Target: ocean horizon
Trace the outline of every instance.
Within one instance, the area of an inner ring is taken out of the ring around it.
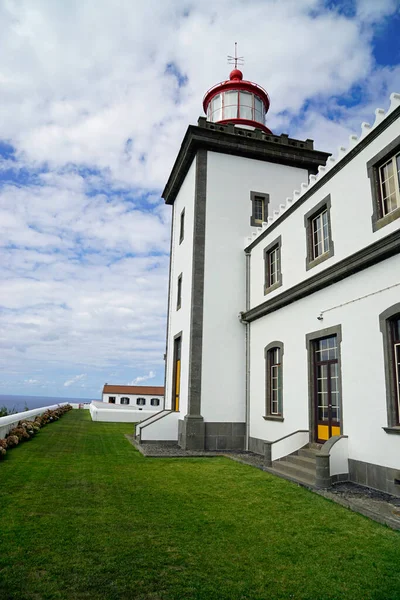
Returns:
[[[9,394],[3,395],[0,394],[0,407],[6,407],[8,411],[22,412],[26,409],[30,410],[35,408],[39,408],[43,406],[49,406],[56,404],[68,402],[75,403],[90,403],[92,399],[95,400],[99,400],[99,398],[86,398],[47,396],[36,396],[14,395]]]

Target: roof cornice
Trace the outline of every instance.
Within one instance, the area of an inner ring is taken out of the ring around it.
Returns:
[[[331,154],[314,150],[312,140],[301,141],[289,138],[285,133],[279,136],[265,133],[258,129],[252,130],[236,127],[232,124],[223,125],[207,122],[205,118],[200,117],[198,126],[190,125],[187,130],[162,196],[167,204],[173,204],[197,151],[201,148],[211,151],[234,155],[306,169],[311,173],[317,173],[319,165],[324,165]]]

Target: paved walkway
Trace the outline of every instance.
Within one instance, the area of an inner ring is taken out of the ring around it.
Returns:
[[[352,510],[390,527],[396,530],[400,530],[400,498],[366,487],[349,482],[334,484],[329,490],[319,490],[312,486],[304,486],[324,497]],[[186,451],[173,444],[168,445],[153,443],[146,443],[138,444],[132,435],[125,435],[143,456],[157,458],[211,457],[222,456],[276,475],[273,471],[264,465],[264,460],[262,456],[251,452],[238,452],[234,453],[202,451]],[[292,478],[286,478],[293,482]]]

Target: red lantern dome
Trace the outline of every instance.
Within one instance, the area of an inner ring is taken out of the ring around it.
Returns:
[[[228,80],[220,83],[212,87],[205,95],[203,101],[203,107],[209,121],[222,124],[231,123],[261,129],[267,133],[272,133],[265,125],[265,116],[269,109],[270,103],[267,92],[260,86],[252,82],[243,79],[243,74],[239,69],[235,68],[231,72]]]

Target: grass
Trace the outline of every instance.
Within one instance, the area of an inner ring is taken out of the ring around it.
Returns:
[[[91,422],[88,412],[75,410],[42,430],[35,439],[10,451],[0,467],[0,599],[5,600],[52,599],[79,600],[116,599],[171,600],[258,600],[291,598],[296,600],[371,599],[400,600],[400,537],[398,533],[349,511],[291,483],[225,458],[187,459],[144,459],[122,435],[131,432],[132,425]]]

